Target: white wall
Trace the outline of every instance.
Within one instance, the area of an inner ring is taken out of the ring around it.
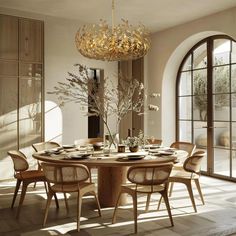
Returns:
[[[0,14],[14,15],[16,16],[44,20],[44,33],[45,41],[44,39],[45,47],[44,55],[45,63],[45,99],[49,105],[46,106],[45,133],[45,139],[48,140],[52,139],[64,143],[64,144],[73,143],[75,139],[87,137],[87,117],[83,115],[79,108],[79,105],[69,104],[61,109],[55,106],[58,102],[56,96],[47,94],[48,91],[51,91],[58,81],[65,81],[68,71],[73,71],[73,64],[78,63],[84,64],[88,67],[104,69],[105,75],[109,77],[115,82],[118,69],[117,62],[106,62],[87,59],[80,55],[75,46],[74,40],[77,30],[83,23],[81,22],[51,17],[23,12],[0,8]],[[11,161],[8,157],[0,161],[0,169],[2,169],[9,165]],[[12,176],[12,173],[7,173],[4,176],[0,175],[0,179]]]
[[[236,8],[231,9],[206,17],[163,31],[153,34],[151,38],[152,42],[151,49],[148,54],[145,68],[147,71],[145,81],[150,93],[154,90],[161,93],[160,110],[159,112],[153,112],[149,113],[145,120],[145,130],[148,135],[152,135],[163,139],[164,144],[168,145],[175,140],[175,89],[177,73],[180,63],[185,55],[192,46],[202,39],[208,36],[218,34],[226,34],[236,39]]]

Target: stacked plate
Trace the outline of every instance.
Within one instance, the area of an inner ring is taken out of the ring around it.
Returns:
[[[50,150],[46,150],[43,152],[47,155],[55,154],[56,155],[60,154],[64,151],[62,147],[57,147],[59,148],[48,149]]]
[[[148,156],[148,152],[135,152],[131,153],[123,153],[118,156],[121,158],[131,160],[138,160],[143,159],[147,154]]]
[[[74,153],[66,155],[69,157],[67,158],[74,159],[85,159],[89,157],[90,155],[91,157],[91,154],[83,153]]]

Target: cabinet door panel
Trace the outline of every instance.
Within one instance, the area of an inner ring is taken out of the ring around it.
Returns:
[[[18,75],[18,62],[16,61],[6,61],[0,60],[0,75],[1,77],[8,76],[12,76],[17,77]]]
[[[11,59],[18,60],[18,18],[16,17],[1,15],[0,16],[0,58],[3,59]]]
[[[34,143],[41,141],[42,118],[41,105],[42,105],[41,101],[41,97],[42,97],[41,93],[42,79],[35,77],[36,78],[30,77],[20,77],[19,82],[19,147],[22,148],[30,146]]]
[[[20,50],[19,54],[20,60],[25,61],[36,62],[41,63],[42,61],[42,39],[43,35],[42,32],[43,26],[42,22],[25,19],[20,19],[19,24],[20,39],[19,40]]]
[[[7,151],[11,150],[12,149],[17,149],[17,111],[18,89],[18,78],[16,77],[9,78],[5,77],[0,77],[0,161],[7,157]]]
[[[22,78],[22,76],[27,77],[42,78],[42,64],[23,63],[20,63],[19,72],[19,74]]]

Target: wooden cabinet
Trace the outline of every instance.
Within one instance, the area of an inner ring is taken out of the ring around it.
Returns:
[[[21,18],[10,16],[0,15],[0,160],[7,158],[7,151],[11,149],[19,149],[31,147],[33,143],[42,141],[43,137],[43,22],[36,20]]]
[[[43,33],[43,24],[41,21],[37,21],[25,19],[20,19],[19,22],[19,59],[22,61],[32,62],[37,63],[41,63],[42,61],[42,53]]]
[[[18,18],[16,17],[1,15],[0,16],[0,57],[1,59],[5,59],[18,60]]]

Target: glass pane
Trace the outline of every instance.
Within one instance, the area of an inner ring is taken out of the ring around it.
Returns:
[[[18,76],[18,62],[14,61],[10,62],[11,61],[4,62],[6,61],[0,61],[0,76]]]
[[[207,122],[197,121],[195,121],[194,124],[194,142],[198,148],[205,148],[207,145],[207,131],[206,126],[207,128]]]
[[[219,67],[215,67],[213,70],[213,93],[226,93],[230,91],[230,87],[229,70],[229,66],[221,66]]]
[[[191,97],[179,97],[179,119],[189,119],[193,118],[191,116],[191,109],[192,111],[191,106],[192,108],[191,103]]]
[[[193,56],[193,67],[194,69],[199,68],[206,68],[207,66],[207,47],[206,43],[204,43],[195,50],[194,49]]]
[[[193,125],[194,125],[194,142],[196,145],[196,150],[194,151],[198,151],[202,150],[206,152],[207,142],[207,132],[206,125],[207,127],[207,122],[195,121]],[[207,154],[202,161],[201,168],[201,170],[206,171],[207,171]]]
[[[214,40],[214,44],[213,59],[213,64],[214,66],[226,64],[229,64],[230,52],[230,40],[224,39],[216,39],[218,40]]]
[[[191,76],[191,72],[182,72],[181,75],[180,80],[179,93],[180,97],[182,95],[191,95],[191,81],[192,83]]]
[[[230,41],[232,42],[232,48],[231,61],[232,63],[236,63],[236,43],[234,41]]]
[[[193,93],[194,95],[198,95],[207,94],[207,70],[205,69],[203,70],[201,70],[193,71]]]
[[[236,175],[236,152],[234,149],[232,152],[232,177],[234,177],[235,179]]]
[[[202,160],[201,165],[201,170],[203,171],[207,171],[207,156],[208,158],[207,149],[205,148],[200,148],[198,147],[194,150],[197,151],[205,151],[206,153],[206,154]]]
[[[183,66],[182,71],[192,70],[190,69],[192,69],[191,64],[191,60],[192,56],[190,54],[189,56],[186,60]]]
[[[231,100],[232,98],[231,103],[231,107],[232,117],[232,121],[236,121],[236,93],[233,93],[231,96]]]
[[[17,77],[13,77],[9,78],[0,77],[0,132],[1,136],[0,141],[0,154],[1,160],[2,160],[7,157],[7,151],[11,150],[12,149],[17,149],[17,98],[18,100],[17,93],[18,95],[17,88]]]
[[[42,65],[40,64],[23,63],[22,63],[20,65],[20,76],[27,76],[31,77],[42,78]]]
[[[179,124],[179,138],[181,141],[192,142],[192,128],[191,121],[180,121]]]
[[[28,147],[32,145],[32,143],[39,142],[41,141],[41,79],[37,78],[32,78],[22,77],[20,78],[19,91],[19,95],[20,99],[19,104],[19,134],[20,148]]]
[[[207,120],[207,96],[205,95],[201,95],[203,96],[194,96],[193,99],[193,118],[194,120],[205,121]]]
[[[236,151],[236,123],[234,122],[232,122],[232,149],[235,149]]]
[[[214,145],[215,147],[228,148],[230,147],[230,123],[228,122],[214,122]]]
[[[231,90],[232,92],[236,92],[236,65],[232,65],[231,68]]]
[[[230,151],[225,149],[221,149],[215,148],[214,151],[214,173],[226,176],[229,176],[230,174]]]
[[[229,94],[221,94],[219,95],[214,95],[213,97],[214,105],[213,110],[214,108],[214,120],[220,121],[218,120],[227,121],[230,119],[230,106],[229,101],[230,97]]]

